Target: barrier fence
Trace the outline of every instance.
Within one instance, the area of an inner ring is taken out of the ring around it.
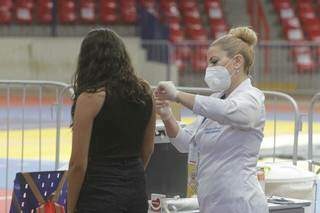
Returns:
[[[314,131],[314,125],[317,124],[317,120],[315,115],[316,113],[316,104],[319,104],[320,98],[320,92],[316,94],[315,94],[311,100],[308,111],[308,160],[309,170],[312,171],[313,171],[314,168],[312,167],[315,165],[320,166],[320,161],[314,159]],[[320,123],[319,119],[318,121],[318,125]]]
[[[0,181],[0,193],[4,195],[4,199],[0,199],[0,204],[0,209],[8,212],[8,204],[9,192],[13,183],[14,173],[22,171],[29,170],[31,164],[33,169],[36,167],[38,171],[50,168],[47,164],[50,160],[55,162],[53,169],[57,170],[59,166],[61,123],[67,124],[67,118],[62,119],[62,115],[70,112],[64,106],[65,97],[72,95],[69,85],[60,82],[40,81],[10,81],[0,80],[0,156],[1,162]],[[5,201],[3,206],[1,201]]]
[[[30,170],[30,166],[26,164],[31,164],[28,159],[32,159],[37,170],[57,170],[61,165],[61,156],[64,156],[63,161],[67,160],[66,156],[70,153],[71,144],[66,142],[71,141],[72,136],[61,132],[70,126],[70,98],[73,94],[71,87],[64,83],[45,81],[0,81],[0,158],[2,165],[0,167],[0,189],[4,188],[4,202],[5,213],[8,209],[8,202],[10,199],[10,192],[15,172]],[[290,96],[284,93],[272,91],[263,91],[267,98],[266,102],[272,101],[272,105],[267,108],[267,117],[273,121],[273,151],[271,156],[274,161],[278,154],[276,153],[277,139],[278,134],[277,129],[277,123],[280,118],[277,105],[280,103],[285,104],[291,109],[290,114],[293,125],[291,133],[293,136],[289,146],[293,146],[291,157],[293,164],[297,164],[298,154],[298,138],[301,127],[301,116],[296,101]],[[210,95],[210,90],[205,88],[185,87],[179,87],[180,90],[197,94]],[[47,133],[49,127],[54,133]],[[0,199],[0,209],[3,207]],[[51,167],[47,165],[49,163],[53,164]]]

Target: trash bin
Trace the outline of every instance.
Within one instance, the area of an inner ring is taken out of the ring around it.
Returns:
[[[262,166],[269,167],[269,171],[267,172],[265,182],[265,192],[267,196],[273,195],[293,198],[300,199],[309,200],[312,202],[311,206],[306,208],[305,211],[307,213],[313,213],[315,208],[316,194],[316,182],[317,178],[315,174],[311,172],[303,170],[295,166],[290,163],[266,163]]]

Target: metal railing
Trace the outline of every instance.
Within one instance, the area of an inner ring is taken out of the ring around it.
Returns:
[[[23,166],[25,158],[24,153],[24,149],[26,145],[24,139],[24,133],[26,129],[25,125],[27,120],[25,116],[27,108],[27,103],[26,98],[30,88],[32,88],[32,97],[37,100],[37,105],[33,105],[32,108],[37,108],[32,112],[34,117],[37,117],[37,125],[29,126],[28,128],[36,129],[39,133],[38,140],[39,151],[37,160],[38,166],[38,170],[42,170],[42,157],[41,148],[43,140],[44,140],[41,134],[44,125],[52,126],[55,130],[55,143],[50,144],[51,147],[55,146],[54,169],[57,170],[60,164],[61,134],[62,124],[65,120],[63,117],[63,111],[64,103],[66,96],[69,100],[73,93],[71,86],[63,83],[47,81],[6,81],[0,80],[0,93],[4,87],[4,98],[1,102],[1,92],[0,94],[0,122],[3,117],[4,122],[0,126],[0,133],[5,130],[6,134],[5,144],[6,150],[5,156],[6,160],[5,164],[5,207],[7,211],[7,205],[9,189],[9,182],[14,177],[9,177],[9,171],[10,167],[9,162],[10,154],[10,131],[14,129],[21,131],[21,146],[22,148],[20,157],[21,167],[17,170],[22,171],[25,169]],[[292,143],[293,148],[292,157],[292,162],[296,165],[298,157],[298,138],[301,127],[300,113],[296,101],[290,96],[281,92],[267,91],[263,91],[266,96],[284,100],[292,107],[294,115],[293,121],[294,123],[294,135]],[[48,97],[54,97],[52,101],[56,106],[56,116],[51,123],[47,123],[43,124],[43,120],[47,115],[42,114],[43,108],[48,105]],[[16,98],[17,94],[21,96],[19,101],[22,118],[16,122],[15,126],[10,125],[12,121],[11,110],[17,113],[17,108],[10,103],[19,100]],[[179,90],[192,93],[204,95],[210,95],[212,92],[208,88],[184,87],[178,87]],[[276,155],[275,151],[276,147],[276,143],[274,140],[274,147],[273,158],[275,159]],[[277,117],[274,117],[274,122],[277,123]],[[276,131],[274,131],[275,137],[276,139]],[[2,108],[4,112],[6,113],[1,113]],[[68,108],[68,115],[70,109]]]
[[[25,153],[25,149],[33,145],[30,141],[26,141],[26,131],[29,129],[35,129],[38,134],[38,159],[37,157],[38,170],[41,171],[43,162],[43,144],[50,139],[43,136],[43,129],[47,126],[51,127],[55,129],[55,136],[54,140],[55,144],[50,144],[52,148],[55,147],[55,163],[54,168],[56,171],[59,167],[60,159],[60,135],[62,119],[62,107],[65,95],[73,96],[73,93],[68,84],[50,81],[30,81],[8,80],[0,80],[0,91],[4,91],[3,93],[4,99],[0,93],[0,135],[3,132],[4,137],[0,138],[1,147],[2,153],[5,158],[5,171],[0,173],[5,174],[5,212],[7,212],[8,206],[7,207],[9,187],[9,181],[12,177],[9,178],[9,174],[12,170],[9,165],[11,148],[11,130],[15,130],[21,133],[19,136],[21,140],[20,145],[15,139],[14,144],[15,159],[17,157],[20,162],[20,168],[16,169],[20,171],[25,171],[24,165],[26,160]],[[49,106],[47,102],[51,102],[51,112],[44,113],[45,107]],[[54,104],[56,107],[56,120],[53,119],[53,108]],[[21,147],[20,157],[18,154],[18,146]],[[51,114],[51,119],[48,118],[48,114]],[[29,155],[34,155],[35,153],[30,152]],[[2,108],[5,113],[1,113]],[[32,140],[37,138],[32,137]]]
[[[312,99],[309,106],[308,113],[308,161],[309,171],[312,171],[313,169],[313,165],[317,165],[320,166],[320,161],[318,161],[314,160],[313,145],[314,144],[313,141],[314,131],[313,127],[314,123],[314,116],[316,103],[320,100],[320,92],[316,94],[315,94]]]

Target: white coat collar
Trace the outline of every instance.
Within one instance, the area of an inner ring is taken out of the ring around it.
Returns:
[[[242,91],[246,90],[251,87],[252,87],[251,80],[252,79],[248,78],[247,79],[240,83],[229,95],[228,97],[227,95],[227,98],[231,98],[232,97],[238,93],[242,92]]]
[[[242,91],[247,89],[252,86],[251,81],[250,77],[249,79],[248,77],[247,79],[240,83],[229,95],[228,97],[227,95],[227,99]],[[212,97],[219,98],[223,96],[223,93],[221,92],[216,92],[218,93],[214,93],[210,95]]]

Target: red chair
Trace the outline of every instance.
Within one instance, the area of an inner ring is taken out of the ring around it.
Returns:
[[[315,69],[315,64],[313,60],[312,59],[312,55],[309,53],[302,53],[298,55],[297,54],[295,61],[296,66],[298,71],[298,73],[304,73],[313,72]]]
[[[180,24],[172,24],[170,25],[169,26],[169,40],[174,43],[176,43],[180,42],[184,40],[184,35],[182,30],[181,29]]]
[[[96,21],[96,5],[94,0],[81,0],[80,3],[80,19],[82,23],[95,23]]]
[[[191,47],[187,46],[188,45],[181,44],[177,43],[179,44],[176,44],[175,49],[175,58],[178,59],[185,61],[187,61],[191,59],[192,53]]]
[[[178,6],[174,0],[168,1],[161,1],[160,3],[160,7],[163,14],[163,18],[164,22],[169,24],[170,23],[177,23],[181,21],[181,16],[179,11]]]
[[[205,4],[204,2],[206,12],[207,12],[208,15],[209,13],[208,14],[209,10],[209,9],[214,8],[221,8],[221,1],[219,0],[205,0]]]
[[[65,0],[63,1],[58,1],[58,18],[61,24],[71,24],[75,22],[77,17],[76,18],[75,6],[75,2],[72,0]]]
[[[222,36],[227,34],[228,32],[228,28],[225,26],[224,28],[220,28],[214,29],[211,28],[211,34],[212,38],[216,39]]]
[[[120,3],[120,9],[121,15],[123,22],[127,24],[131,24],[136,23],[137,19],[137,6],[135,1],[133,0],[121,0]]]
[[[295,13],[293,9],[294,8],[283,8],[279,10],[279,12],[280,20],[285,19],[290,19],[295,17]]]
[[[207,10],[209,11],[207,12],[210,19],[222,19],[223,17],[223,12],[221,8],[222,7],[211,7]]]
[[[184,14],[189,12],[196,11],[194,10],[198,11],[198,2],[194,0],[183,0],[185,1],[180,1],[180,8],[182,13]]]
[[[315,64],[312,59],[312,52],[310,47],[304,46],[296,46],[298,47],[294,47],[292,51],[293,56],[295,65],[296,65],[297,71],[300,73],[308,72],[312,72],[314,70],[315,66]]]
[[[195,48],[194,53],[192,59],[192,67],[194,72],[205,72],[205,70],[207,66],[207,48],[205,47],[200,46]]]
[[[101,0],[100,3],[100,21],[105,24],[113,24],[117,22],[118,22],[119,18],[117,11],[118,7],[117,2],[116,0]]]
[[[298,18],[296,17],[292,17],[294,18],[286,19],[281,20],[281,23],[284,28],[288,29],[297,28],[301,28],[300,22]]]
[[[0,24],[10,24],[8,23],[12,22],[12,17],[11,10],[13,5],[12,0],[0,0]]]
[[[274,0],[273,3],[274,7],[278,14],[279,12],[280,14],[280,10],[283,9],[293,8],[290,0]]]
[[[44,24],[48,24],[52,22],[52,12],[53,4],[51,0],[38,0],[36,14],[38,23]]]
[[[205,29],[201,26],[203,25],[192,25],[186,28],[186,33],[189,38],[193,40],[203,41],[207,41],[208,39],[207,33]]]
[[[194,12],[187,13],[184,18],[184,23],[187,25],[202,25],[201,17],[200,16],[199,12],[194,11]]]
[[[285,29],[285,35],[287,39],[287,40],[294,41],[299,41],[304,40],[304,35],[302,29],[298,28],[294,28],[296,29]]]
[[[31,24],[33,21],[33,10],[34,4],[33,0],[17,0],[15,3],[15,12],[16,20],[18,24]]]

